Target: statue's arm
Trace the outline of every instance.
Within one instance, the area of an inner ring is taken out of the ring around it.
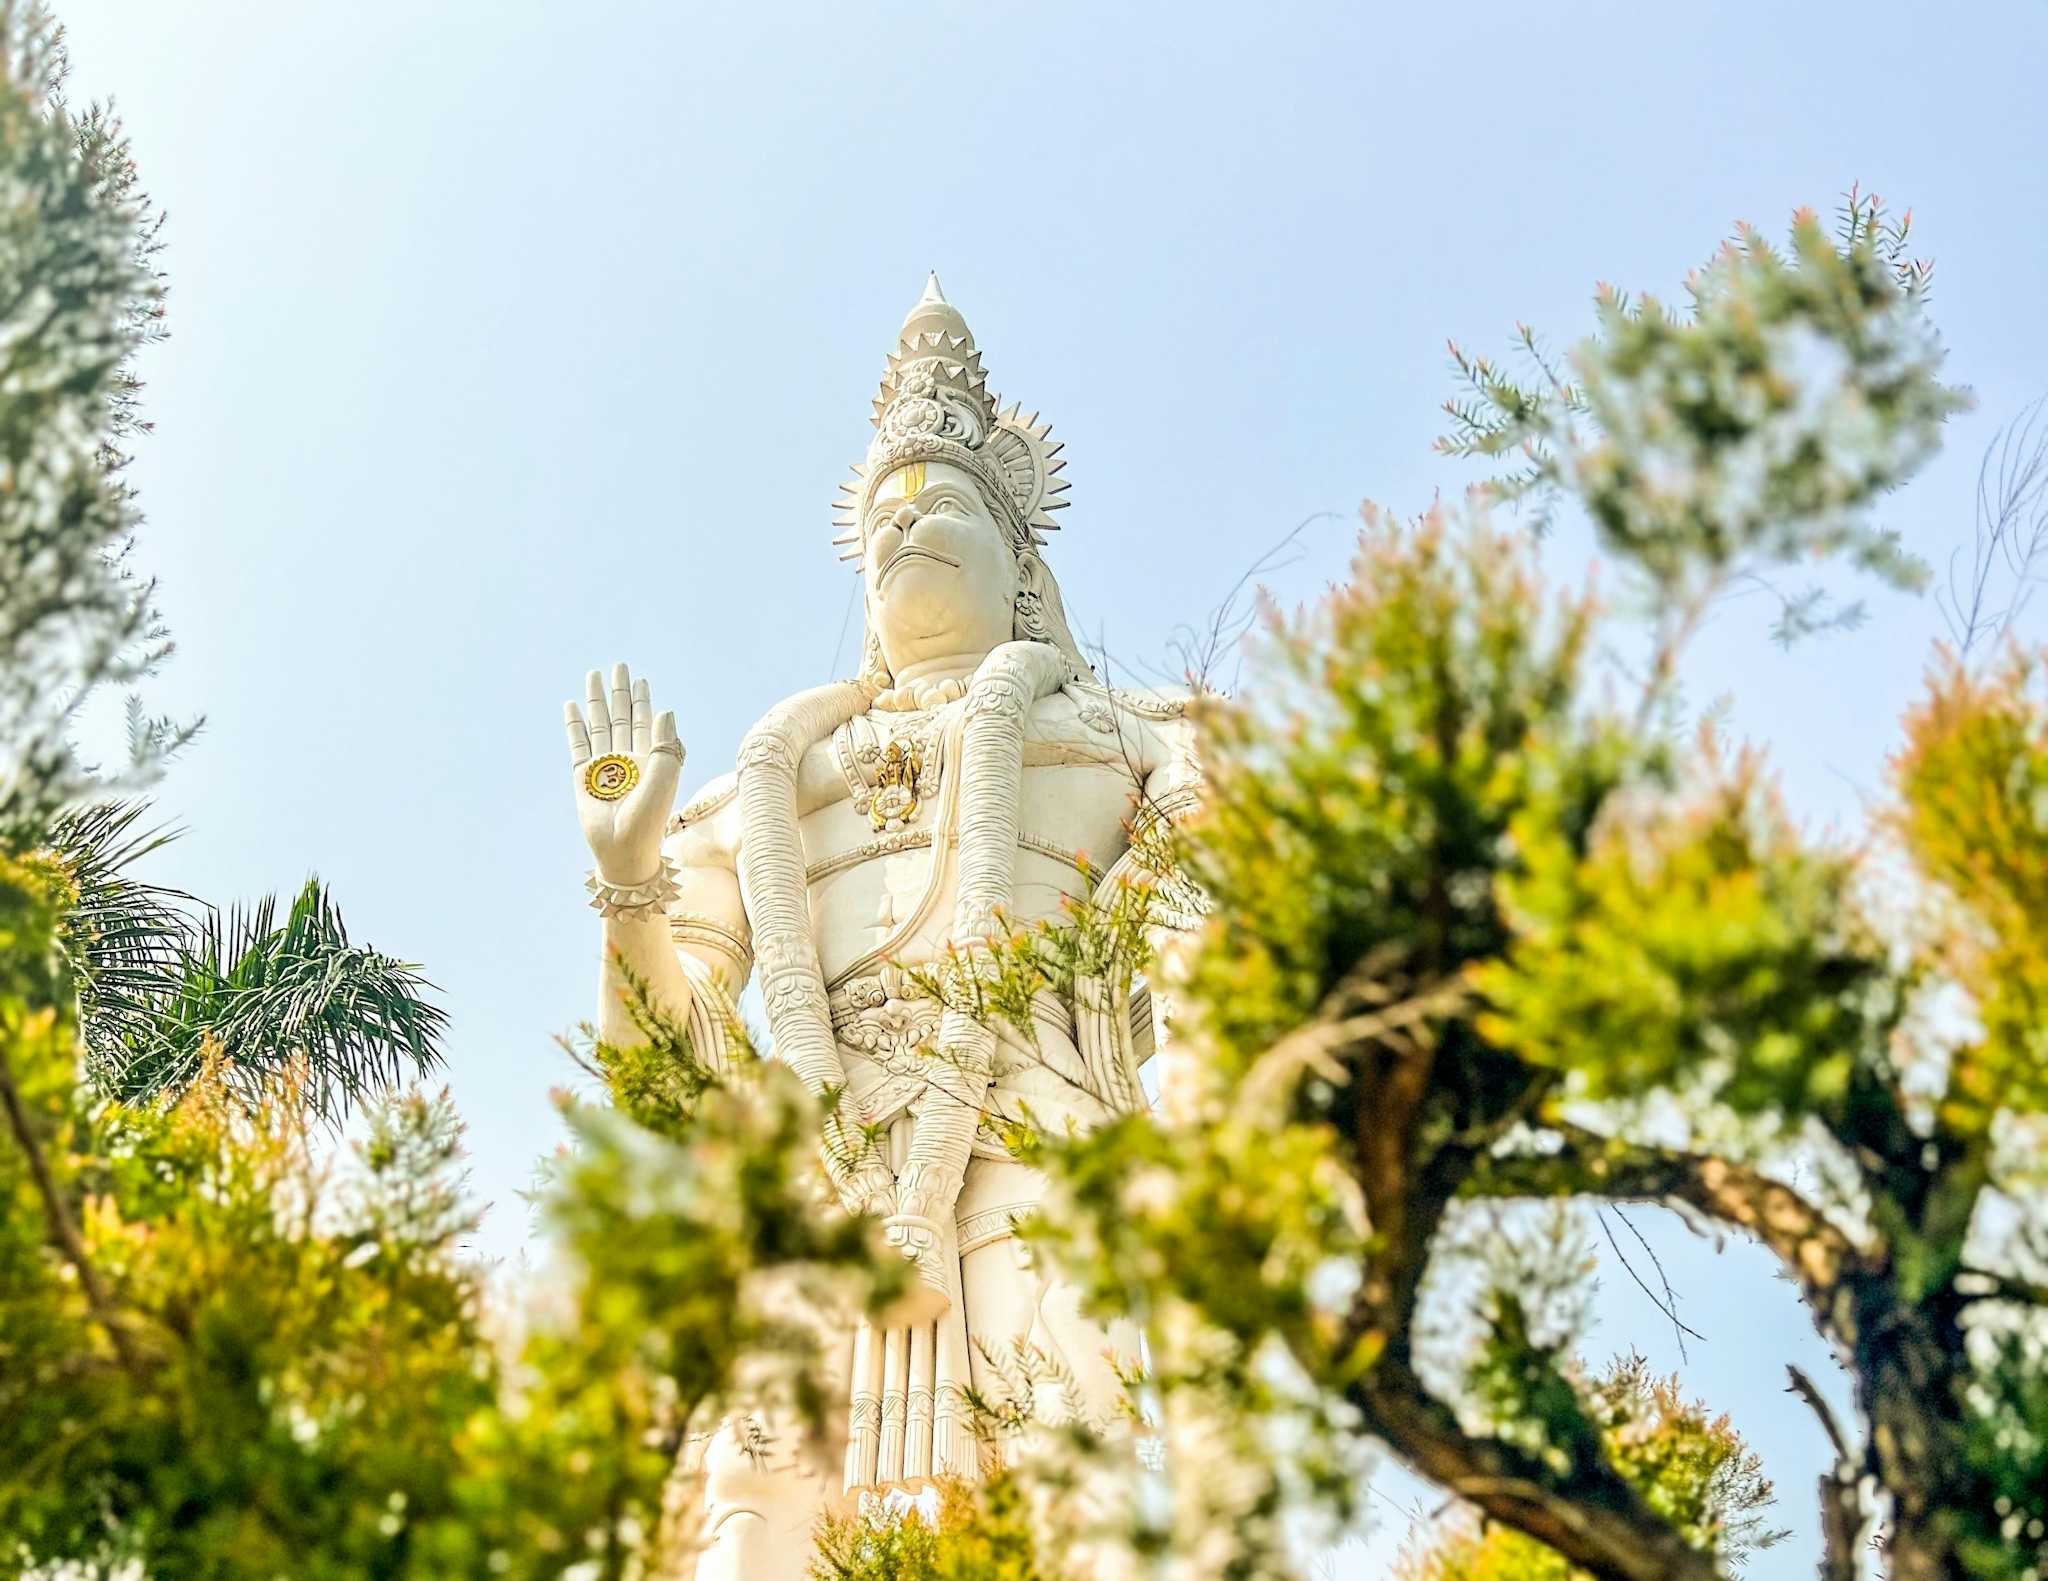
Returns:
[[[1171,858],[1170,829],[1193,815],[1201,805],[1204,785],[1197,730],[1185,715],[1152,723],[1149,738],[1150,751],[1132,824],[1133,845],[1128,857],[1150,872],[1162,857]],[[1168,874],[1157,892],[1160,907],[1155,928],[1150,930],[1153,958],[1149,974],[1152,1051],[1159,1059],[1160,1093],[1177,1095],[1191,1090],[1186,1079],[1177,1075],[1174,1024],[1180,1005],[1179,987],[1205,904],[1184,878]]]
[[[1169,718],[1146,721],[1139,796],[1133,819],[1134,832],[1142,836],[1146,829],[1159,823],[1180,823],[1200,806],[1203,778],[1195,726],[1183,713]]]
[[[630,1008],[631,985],[639,984],[651,1008],[684,1027],[700,1042],[719,1043],[722,1021],[705,1002],[711,976],[721,976],[728,994],[738,994],[750,963],[746,921],[736,875],[737,823],[720,813],[732,803],[729,782],[699,797],[670,823],[684,755],[672,713],[654,709],[648,685],[619,663],[610,674],[589,672],[584,703],[571,700],[564,709],[572,789],[582,830],[596,864],[587,880],[593,906],[604,919],[598,1033],[606,1041],[626,1046],[645,1041]]]
[[[728,796],[720,805],[721,782],[696,799],[693,808],[711,804],[716,810],[684,822],[664,841],[663,852],[675,889],[665,913],[624,912],[605,918],[599,1030],[604,1040],[624,1046],[645,1040],[630,1016],[629,978],[638,978],[653,1008],[687,1028],[694,1012],[711,981],[725,999],[737,999],[752,968],[751,939],[737,875],[737,825]]]

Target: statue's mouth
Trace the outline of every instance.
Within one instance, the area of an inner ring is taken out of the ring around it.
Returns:
[[[919,558],[931,559],[954,569],[959,569],[962,563],[959,559],[926,547],[906,543],[890,558],[877,575],[876,584],[877,590],[894,569],[908,560]]]

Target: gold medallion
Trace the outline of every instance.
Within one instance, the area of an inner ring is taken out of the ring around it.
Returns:
[[[639,777],[639,769],[632,759],[624,755],[613,754],[597,758],[588,765],[584,780],[585,790],[593,797],[606,802],[620,800],[634,787]]]
[[[922,745],[914,742],[906,753],[903,740],[891,740],[879,763],[876,790],[870,802],[870,818],[874,829],[878,831],[900,829],[915,819],[920,803],[920,777],[925,769]]]

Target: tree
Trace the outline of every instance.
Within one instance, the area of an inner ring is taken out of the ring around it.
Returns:
[[[1619,1472],[1651,1504],[1726,1562],[1737,1567],[1753,1552],[1773,1545],[1786,1534],[1766,1528],[1761,1513],[1775,1498],[1757,1460],[1727,1420],[1682,1397],[1675,1380],[1654,1378],[1640,1356],[1621,1357],[1598,1378],[1580,1385]],[[1057,1581],[1058,1574],[1039,1551],[1025,1484],[1000,1472],[979,1487],[950,1483],[927,1501],[877,1501],[856,1512],[828,1519],[820,1533],[815,1581]],[[1510,1528],[1486,1524],[1463,1506],[1438,1516],[1400,1558],[1393,1581],[1576,1581],[1577,1573],[1554,1551]]]
[[[1063,1543],[1177,1554],[1200,1575],[1285,1574],[1306,1514],[1352,1515],[1361,1446],[1379,1440],[1500,1527],[1540,1540],[1562,1564],[1605,1581],[1714,1576],[1714,1546],[1625,1473],[1558,1327],[1536,1320],[1514,1285],[1496,1285],[1477,1333],[1444,1334],[1446,1256],[1482,1214],[1540,1201],[1649,1202],[1755,1238],[1777,1257],[1855,1380],[1857,1421],[1845,1429],[1797,1374],[1838,1452],[1821,1489],[1830,1581],[1856,1576],[1862,1531],[1875,1520],[1899,1581],[2037,1576],[2048,1563],[2040,1148],[2048,1095],[2048,706],[2040,657],[2014,649],[1974,668],[1937,656],[1923,702],[1905,720],[1889,798],[1862,846],[1832,846],[1800,830],[1754,754],[1677,734],[1673,684],[1687,639],[1714,598],[1761,566],[1837,555],[1904,586],[1924,580],[1915,560],[1863,513],[1926,459],[1960,397],[1939,382],[1940,350],[1922,310],[1927,275],[1875,200],[1852,193],[1835,237],[1802,211],[1783,254],[1746,230],[1694,279],[1685,313],[1602,290],[1598,333],[1529,388],[1465,358],[1478,400],[1457,410],[1450,448],[1523,463],[1464,509],[1401,523],[1371,511],[1351,580],[1308,616],[1276,622],[1244,695],[1200,704],[1211,799],[1175,855],[1209,900],[1205,923],[1161,962],[1181,1009],[1164,1110],[1085,1137],[1014,1136],[1062,1190],[1029,1236],[1154,1337],[1150,1389],[1169,1440],[1166,1501],[1130,1498],[1139,1521],[1056,1522]],[[1581,505],[1648,609],[1652,655],[1631,708],[1601,701],[1594,656],[1616,622],[1584,594],[1546,591],[1525,536],[1491,524],[1489,506],[1547,488]],[[1068,978],[1075,938],[1014,940],[998,1006]],[[1682,1146],[1638,1119],[1651,1102],[1693,1126]],[[1062,927],[1084,941],[1112,927],[1084,909]],[[1075,1444],[1047,1452],[1072,1486]]]
[[[133,354],[161,332],[163,286],[154,266],[160,223],[140,191],[120,126],[96,107],[75,115],[62,97],[66,65],[61,36],[40,7],[6,2],[0,11],[0,286],[7,396],[0,414],[0,741],[0,834],[13,849],[43,838],[56,811],[93,788],[71,745],[71,727],[89,696],[146,675],[168,652],[150,584],[136,582],[125,564],[141,514],[123,477],[129,444],[142,429]],[[136,755],[141,764],[184,738],[185,731],[132,714]]]
[[[342,1158],[321,1140],[302,1060],[248,1091],[210,1062],[175,1100],[114,1103],[81,1080],[60,930],[63,892],[47,866],[0,860],[0,1057],[11,1142],[0,1152],[0,1558],[8,1573],[241,1578],[287,1574],[328,1580],[635,1575],[666,1542],[662,1498],[686,1432],[713,1397],[815,1404],[816,1336],[793,1329],[761,1284],[794,1284],[823,1310],[861,1300],[867,1267],[885,1267],[868,1227],[837,1210],[816,1166],[819,1113],[793,1078],[748,1060],[733,1079],[717,1080],[655,1022],[647,1050],[604,1056],[621,1108],[570,1107],[580,1144],[558,1167],[548,1201],[564,1259],[553,1306],[518,1326],[462,1243],[475,1220],[462,1190],[458,1124],[446,1099],[413,1094],[372,1103],[366,1135]],[[749,1391],[734,1384],[742,1356],[753,1366]]]
[[[380,1090],[428,1066],[441,1023],[411,968],[350,943],[324,890],[310,882],[282,919],[270,903],[227,917],[133,878],[129,867],[157,843],[70,744],[81,699],[142,676],[165,653],[149,590],[122,569],[138,514],[121,476],[123,441],[141,428],[130,356],[157,331],[156,233],[116,124],[64,104],[60,37],[41,11],[0,7],[0,470],[0,1566],[9,1575],[345,1578],[624,1575],[661,1541],[662,1492],[695,1407],[726,1385],[740,1349],[804,1359],[803,1339],[760,1309],[745,1283],[758,1273],[801,1279],[870,1259],[866,1228],[822,1207],[810,1147],[820,1119],[791,1082],[691,1083],[691,1053],[658,1027],[646,1065],[617,1060],[624,1111],[576,1114],[582,1140],[550,1198],[571,1272],[556,1283],[566,1312],[515,1337],[463,1242],[475,1219],[462,1191],[458,1125],[446,1100]],[[190,735],[131,710],[135,782]],[[369,1108],[363,1139],[341,1156],[325,1126],[354,1102]],[[669,1139],[686,1113],[699,1152]]]

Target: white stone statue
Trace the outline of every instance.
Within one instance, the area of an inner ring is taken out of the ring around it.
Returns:
[[[1041,1179],[1007,1156],[985,1121],[1028,1114],[1039,1125],[1087,1124],[1142,1103],[1137,1069],[1158,1041],[1150,996],[1126,983],[1088,984],[1072,1004],[1042,995],[1036,1047],[917,994],[903,971],[1060,913],[1063,897],[1089,895],[1083,852],[1110,886],[1134,863],[1133,834],[1192,807],[1199,779],[1181,703],[1099,685],[1074,641],[1041,547],[1065,488],[1047,427],[990,397],[972,336],[933,278],[906,320],[874,404],[875,437],[843,493],[838,542],[866,580],[861,673],[780,702],[744,738],[737,764],[670,818],[683,758],[674,721],[623,666],[589,677],[587,709],[566,708],[577,808],[597,866],[589,884],[604,925],[600,1035],[621,1044],[639,1040],[621,1000],[622,963],[713,1057],[723,1041],[712,978],[731,996],[757,975],[774,1053],[816,1091],[841,1091],[840,1113],[886,1137],[885,1149],[827,1143],[827,1162],[848,1202],[876,1214],[922,1277],[888,1327],[849,1321],[847,1441],[842,1485],[827,1488],[794,1447],[725,1428],[703,1453],[704,1540],[697,1581],[780,1581],[805,1574],[812,1523],[835,1498],[981,1472],[962,1390],[1002,1395],[988,1363],[1023,1340],[1072,1376],[1073,1387],[1046,1407],[1108,1420],[1118,1395],[1110,1355],[1135,1356],[1136,1336],[1106,1332],[1025,1258],[1012,1227],[1042,1196]]]

